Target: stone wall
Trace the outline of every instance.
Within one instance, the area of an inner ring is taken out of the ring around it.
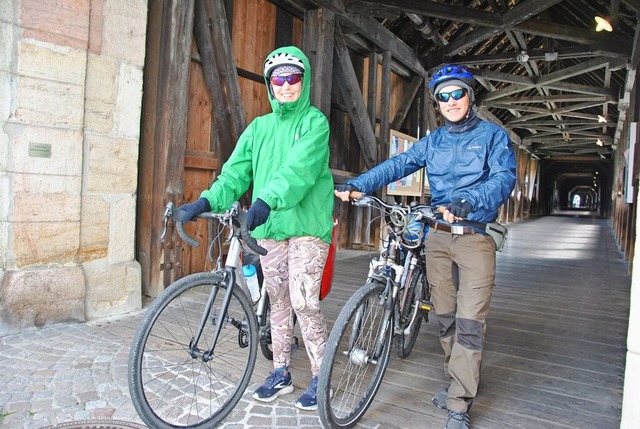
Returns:
[[[136,201],[143,71],[148,0],[3,0],[0,6],[0,335],[50,323],[87,320],[130,311],[141,307],[140,267],[134,258]]]

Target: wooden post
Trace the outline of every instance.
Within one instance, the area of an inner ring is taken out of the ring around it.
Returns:
[[[309,56],[312,66],[313,83],[311,87],[311,104],[323,112],[329,120],[331,112],[332,77],[334,46],[335,22],[335,14],[329,10],[320,8],[305,12],[304,28],[303,51]]]
[[[188,92],[190,56],[193,30],[193,0],[168,0],[164,2],[151,2],[149,6],[149,40],[160,40],[157,45],[147,51],[145,66],[146,73],[144,98],[145,112],[152,112],[144,116],[140,159],[141,166],[138,207],[138,249],[149,249],[148,253],[139,251],[138,257],[143,273],[143,294],[156,297],[163,289],[164,274],[161,268],[164,260],[162,245],[159,238],[163,223],[163,203],[174,195],[183,195],[183,173],[187,128],[188,98],[183,95]]]

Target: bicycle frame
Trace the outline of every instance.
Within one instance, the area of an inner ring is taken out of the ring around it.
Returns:
[[[381,251],[379,259],[371,259],[369,266],[368,279],[374,279],[385,283],[385,294],[386,298],[384,318],[385,322],[381,326],[376,338],[376,345],[374,354],[370,358],[374,363],[383,352],[385,341],[391,320],[397,325],[397,321],[393,317],[394,307],[399,304],[401,311],[406,306],[409,293],[405,293],[401,302],[398,302],[398,294],[401,288],[410,287],[406,283],[411,277],[419,260],[417,253],[419,247],[406,247],[407,253],[403,266],[396,262],[396,255],[404,245],[397,228],[386,225],[388,236],[386,243]],[[401,332],[408,333],[411,325],[418,315],[420,309],[416,306],[411,317],[411,321],[403,332],[398,326],[394,326],[394,332]],[[367,196],[364,203],[368,205],[370,200],[374,201],[382,207],[393,210],[398,208],[386,204],[378,199]],[[431,217],[431,214],[425,214],[425,217]]]
[[[225,320],[235,285],[239,282],[241,287],[247,290],[246,279],[242,270],[241,256],[243,249],[241,238],[244,238],[248,246],[258,253],[263,253],[255,241],[248,241],[249,233],[241,228],[235,228],[233,224],[233,217],[245,213],[240,211],[239,204],[235,202],[228,214],[222,215],[209,212],[200,214],[197,218],[216,219],[225,225],[231,232],[229,239],[230,245],[228,253],[224,263],[224,267],[214,270],[222,273],[225,286],[225,293],[220,310],[220,317],[217,318],[210,349],[203,353],[198,348],[202,333],[211,314],[213,303],[219,291],[219,287],[214,287],[209,295],[203,315],[190,345],[190,353],[193,358],[199,358],[206,362],[214,357],[215,348],[225,323],[230,322],[241,330],[243,326],[237,326],[237,322]],[[266,293],[262,293],[256,313],[260,327],[264,325],[264,308],[266,300]],[[187,235],[181,222],[176,222],[178,232],[182,239],[196,247],[200,245],[197,241]],[[165,211],[165,219],[173,215],[173,204],[169,203]]]
[[[373,196],[354,195],[352,191],[351,196],[354,206],[369,207],[379,212],[371,218],[384,218],[384,223],[380,230],[386,233],[378,257],[371,258],[366,283],[354,292],[338,315],[328,339],[318,384],[318,411],[324,427],[349,428],[354,426],[370,406],[380,386],[388,364],[393,343],[397,354],[401,359],[409,356],[416,342],[423,317],[427,319],[431,307],[422,242],[426,219],[435,219],[431,206],[421,205],[390,205]]]

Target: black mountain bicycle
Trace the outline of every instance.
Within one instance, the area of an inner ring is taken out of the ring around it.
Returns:
[[[419,332],[422,320],[428,321],[428,313],[432,308],[429,286],[426,280],[426,266],[423,239],[428,221],[437,217],[429,205],[390,205],[375,197],[352,192],[353,204],[359,206],[368,206],[378,211],[383,222],[381,229],[383,245],[378,258],[371,261],[369,271],[365,285],[355,292],[340,312],[329,337],[319,379],[318,392],[318,409],[321,422],[327,428],[348,428],[354,426],[362,417],[372,402],[381,383],[388,364],[393,340],[398,357],[407,357],[411,352]]]

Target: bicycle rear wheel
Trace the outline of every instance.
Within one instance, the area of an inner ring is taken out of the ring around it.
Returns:
[[[386,300],[391,298],[386,296],[384,285],[376,281],[369,281],[350,298],[339,315],[329,337],[319,379],[318,392],[318,408],[320,419],[325,427],[334,428],[350,428],[358,422],[371,404],[382,381],[389,360],[393,321],[393,312],[385,313]],[[375,356],[377,348],[380,356]]]
[[[398,298],[396,308],[396,323],[399,330],[395,335],[396,349],[397,356],[404,358],[409,356],[416,342],[420,329],[423,320],[421,306],[423,300],[427,298],[426,290],[425,277],[422,269],[416,268],[413,272],[408,283],[408,288],[403,289],[403,293],[408,295],[405,302],[404,308],[400,309],[400,303],[404,300],[402,295]]]
[[[155,301],[149,309],[135,335],[129,359],[129,389],[136,410],[144,422],[150,427],[163,429],[180,427],[191,428],[210,428],[220,423],[233,409],[242,396],[251,377],[255,364],[258,341],[256,320],[250,301],[240,287],[234,287],[220,336],[215,345],[214,353],[210,359],[202,358],[202,353],[209,350],[217,321],[222,317],[220,308],[227,289],[220,273],[197,273],[178,280],[166,289]],[[195,353],[191,347],[199,325],[205,316],[206,322]],[[212,293],[216,294],[210,311],[205,315],[207,301]]]

